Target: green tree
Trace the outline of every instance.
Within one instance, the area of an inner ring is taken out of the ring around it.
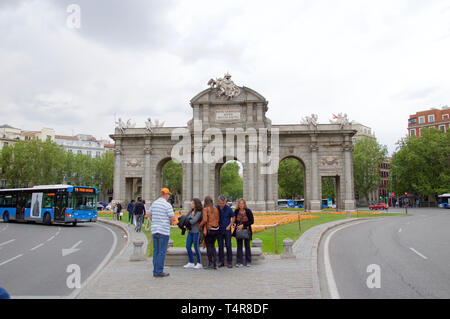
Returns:
[[[379,166],[386,158],[387,150],[386,146],[380,145],[374,138],[365,137],[358,140],[354,143],[353,159],[354,187],[356,193],[360,200],[364,199],[368,199],[370,193],[377,190],[380,181]]]
[[[393,188],[395,193],[400,194],[407,192],[421,196],[428,196],[429,200],[434,202],[436,195],[444,193],[450,192],[450,135],[440,130],[433,129],[423,129],[420,137],[413,136],[401,139],[398,143],[398,148],[391,161],[391,168],[393,179]]]
[[[221,178],[220,180],[221,182],[221,193],[228,199],[233,201],[243,197],[243,182],[242,178],[239,174],[240,166],[236,161],[231,161],[224,164],[221,168],[220,174]]]
[[[293,199],[298,198],[304,198],[304,169],[302,164],[297,159],[293,158],[288,158],[281,161],[279,165],[278,176],[278,186],[279,184],[278,192],[279,198]]]
[[[162,172],[162,181],[163,187],[168,187],[171,192],[176,202],[181,203],[182,197],[181,199],[182,193],[182,164],[171,160],[164,165]]]
[[[333,177],[323,177],[322,180],[322,198],[326,199],[331,198],[333,199],[336,198],[335,186],[335,182]]]

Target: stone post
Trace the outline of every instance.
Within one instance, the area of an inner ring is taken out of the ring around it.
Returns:
[[[133,241],[133,254],[131,255],[129,260],[132,261],[145,261],[146,259],[145,254],[143,251],[143,246],[144,242],[142,241]]]
[[[282,259],[289,258],[296,258],[296,256],[294,255],[292,247],[294,242],[291,239],[287,238],[283,240],[283,245],[284,249],[282,255],[281,253],[281,257]]]

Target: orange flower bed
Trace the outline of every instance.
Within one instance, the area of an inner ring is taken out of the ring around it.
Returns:
[[[379,215],[382,213],[380,212],[364,212],[359,214],[370,215]],[[344,215],[347,213],[343,212],[326,212],[327,214],[331,214]],[[356,212],[352,212],[349,214],[354,215],[358,215],[358,213]]]

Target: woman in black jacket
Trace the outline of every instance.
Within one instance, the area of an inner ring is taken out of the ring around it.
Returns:
[[[233,234],[236,238],[237,244],[237,260],[236,267],[242,267],[243,265],[242,261],[243,257],[243,243],[245,247],[245,257],[246,261],[245,265],[250,268],[251,262],[251,255],[250,242],[252,239],[252,230],[251,226],[254,222],[254,218],[251,209],[247,208],[246,201],[241,198],[238,202],[238,207],[235,211],[235,228]],[[238,238],[236,235],[237,231],[243,230],[243,229],[248,231],[248,238],[246,239]]]

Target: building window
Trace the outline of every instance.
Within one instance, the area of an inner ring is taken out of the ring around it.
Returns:
[[[449,114],[443,114],[442,116],[442,120],[446,120],[449,119]]]
[[[430,123],[435,121],[435,117],[433,113],[432,115],[428,115],[428,122],[430,122]]]
[[[440,125],[439,128],[441,131],[446,132],[446,128],[445,125]]]
[[[77,154],[82,154],[82,152],[83,151],[79,150],[78,149]]]
[[[72,153],[72,149],[68,149],[68,152]]]
[[[8,142],[4,142],[3,144],[4,146],[8,146]]]
[[[410,136],[416,136],[416,130],[415,129],[411,129],[410,132]]]
[[[96,154],[97,158],[98,157],[101,155],[99,151],[97,151]]]
[[[410,125],[418,123],[417,122],[417,118],[412,118],[408,120],[408,122]]]
[[[422,135],[423,128],[419,128],[419,136],[423,136]]]
[[[425,122],[425,116],[420,116],[419,119],[419,124],[424,124]]]

